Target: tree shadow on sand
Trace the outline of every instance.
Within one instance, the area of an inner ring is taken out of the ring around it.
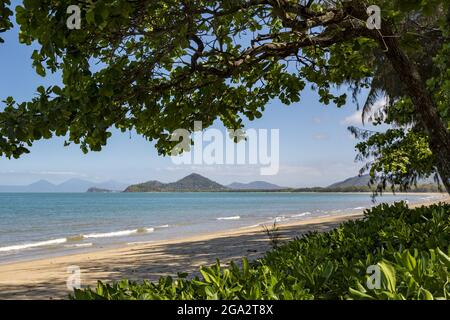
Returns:
[[[261,257],[266,251],[271,249],[269,238],[261,228],[261,231],[197,241],[149,245],[144,247],[134,248],[130,246],[128,250],[103,259],[87,258],[80,262],[72,261],[81,268],[81,279],[83,287],[96,285],[97,280],[109,282],[125,279],[140,281],[147,279],[153,282],[160,277],[169,275],[174,276],[182,272],[187,272],[192,276],[197,275],[200,266],[214,264],[218,258],[224,267],[232,260],[239,263],[244,256],[251,261]],[[27,283],[26,279],[13,279],[10,283],[3,281],[0,285],[0,299],[63,299],[68,297],[69,292],[66,286],[67,272],[66,274],[67,263],[55,263],[51,265],[55,275],[43,281],[35,281]],[[283,227],[279,228],[280,240],[285,241],[298,237],[310,231],[326,231],[337,226],[339,221],[323,223]]]

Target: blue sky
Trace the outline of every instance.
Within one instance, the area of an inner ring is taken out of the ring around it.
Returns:
[[[333,105],[325,106],[319,103],[315,92],[305,89],[300,102],[286,107],[278,101],[274,101],[268,105],[262,118],[252,122],[247,122],[247,128],[280,129],[280,169],[277,175],[269,176],[260,176],[259,167],[238,165],[230,166],[179,166],[173,164],[171,159],[158,156],[154,146],[135,133],[123,134],[115,131],[107,146],[100,152],[85,154],[75,145],[63,147],[64,139],[56,138],[35,143],[30,154],[18,159],[9,160],[5,158],[0,158],[0,185],[14,185],[27,184],[43,178],[55,183],[75,178],[97,181],[115,180],[128,183],[142,182],[155,179],[166,182],[173,181],[193,172],[197,172],[226,185],[234,181],[247,182],[255,180],[263,180],[286,186],[323,186],[357,174],[362,164],[354,161],[356,154],[354,147],[356,142],[347,130],[347,126],[351,124],[361,125],[360,117],[355,105],[350,101],[340,109]],[[45,78],[38,76],[31,67],[31,55],[33,48],[19,44],[17,39],[18,29],[4,33],[5,44],[0,44],[0,100],[12,95],[18,101],[30,99],[39,85],[59,84],[59,75],[50,75]],[[224,129],[218,122],[216,127]]]

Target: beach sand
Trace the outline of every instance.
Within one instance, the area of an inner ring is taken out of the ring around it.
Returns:
[[[115,281],[125,278],[132,280],[155,280],[164,275],[175,275],[179,272],[197,273],[200,266],[213,264],[218,257],[224,266],[232,260],[238,261],[243,257],[253,260],[261,256],[271,248],[269,239],[261,227],[252,227],[203,235],[170,241],[158,241],[146,243],[138,243],[124,247],[70,255],[0,265],[0,299],[63,299],[68,297],[69,291],[65,283],[70,275],[68,271],[68,266],[76,266],[80,268],[82,286],[95,286],[97,280],[108,281]],[[326,231],[335,227],[341,222],[362,217],[362,211],[298,221],[279,225],[279,233],[283,242],[311,231]],[[440,201],[450,202],[450,197],[442,195],[438,200],[424,202],[413,206],[425,205]]]

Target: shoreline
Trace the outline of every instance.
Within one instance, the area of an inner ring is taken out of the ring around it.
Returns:
[[[108,281],[115,281],[125,278],[132,280],[155,280],[164,275],[174,275],[178,272],[186,271],[190,274],[196,274],[200,265],[214,264],[217,257],[226,264],[232,260],[238,261],[243,257],[253,260],[263,255],[270,247],[267,236],[260,225],[224,231],[219,231],[171,240],[157,240],[131,244],[113,248],[101,248],[87,252],[78,253],[0,264],[0,299],[4,298],[9,299],[55,299],[66,298],[69,292],[66,286],[66,281],[69,275],[66,267],[75,266],[80,267],[82,287],[87,285],[94,286],[97,280]],[[356,212],[343,212],[339,214],[277,224],[282,240],[288,240],[312,231],[327,231],[348,220],[362,218],[364,209]],[[442,202],[450,202],[450,197],[444,194],[438,199],[425,200],[409,206],[412,208]]]
[[[239,225],[221,227],[205,228],[196,232],[185,230],[180,232],[166,231],[160,234],[159,229],[169,227],[169,223],[161,226],[149,224],[152,227],[145,227],[144,223],[140,227],[136,225],[107,230],[61,234],[28,241],[17,242],[0,246],[0,253],[5,252],[5,255],[0,255],[0,266],[14,263],[25,262],[44,259],[115,249],[141,243],[145,244],[165,242],[175,240],[185,241],[194,235],[218,235],[224,232],[228,233],[236,231],[249,230],[253,227],[260,229],[264,226],[271,226],[275,220],[278,226],[287,225],[294,225],[301,221],[314,219],[329,216],[336,216],[348,213],[356,213],[369,208],[374,204],[361,206],[320,210],[319,215],[309,209],[296,211],[282,212],[277,212],[275,218],[262,216],[260,220],[256,218]],[[422,197],[418,199],[410,199],[410,204],[427,202],[445,198],[445,193],[417,193],[413,192],[407,194],[412,197]],[[336,192],[332,194],[344,194],[355,195],[365,194],[369,195],[372,193],[350,192]],[[220,217],[215,220],[241,220],[239,215],[235,217]],[[98,242],[95,238],[109,238],[111,240]],[[394,201],[381,199],[377,204],[385,202],[391,203]],[[396,194],[394,195],[405,197],[406,194]],[[404,200],[408,202],[407,198],[395,200],[396,201]],[[136,237],[149,234],[141,239]],[[93,240],[85,240],[89,238],[94,238]],[[158,233],[154,234],[156,228]],[[272,208],[271,213],[276,209]]]
[[[122,248],[134,244],[139,244],[166,243],[170,241],[186,241],[192,238],[192,236],[205,235],[218,236],[223,233],[229,234],[233,232],[249,231],[256,228],[262,230],[263,226],[272,226],[275,221],[278,227],[285,225],[295,225],[303,221],[313,220],[322,217],[335,216],[339,216],[343,214],[356,214],[372,206],[362,206],[360,207],[324,211],[319,215],[312,215],[311,212],[302,210],[297,212],[284,213],[280,213],[274,218],[269,217],[269,220],[248,222],[245,225],[222,228],[218,228],[214,230],[205,230],[195,233],[191,232],[167,235],[151,239],[137,239],[136,237],[142,229],[148,229],[145,227],[129,227],[125,230],[93,231],[91,233],[74,235],[59,235],[45,239],[37,240],[24,243],[11,244],[4,247],[0,247],[0,251],[12,251],[16,250],[21,251],[25,249],[36,247],[41,250],[35,251],[33,250],[29,251],[25,250],[21,255],[0,256],[0,266],[9,264],[54,258],[63,256],[67,256],[108,250]],[[105,235],[112,239],[119,239],[113,234],[126,232],[128,240],[116,241],[109,243],[82,242],[78,242],[88,238],[92,235]],[[409,193],[410,196],[416,197],[421,196],[420,200],[415,199],[411,204],[418,203],[423,203],[444,198],[446,195],[442,193]],[[148,234],[152,235],[155,229],[166,228],[163,226],[152,226]],[[234,220],[232,216],[231,217],[215,218],[218,220]],[[345,193],[348,194],[362,194],[360,193]],[[302,218],[307,215],[311,217]],[[238,215],[236,219],[241,219]]]

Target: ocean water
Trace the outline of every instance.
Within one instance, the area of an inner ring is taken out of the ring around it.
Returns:
[[[241,193],[212,193],[71,193],[0,193],[0,263],[46,256],[69,254],[89,250],[176,238],[224,230],[228,230],[266,224],[281,223],[330,215],[337,215],[347,212],[356,212],[374,205],[369,194],[317,193],[259,193],[247,192]],[[433,197],[425,195],[386,195],[377,199],[378,202],[392,202],[406,200],[411,203],[420,202]]]

